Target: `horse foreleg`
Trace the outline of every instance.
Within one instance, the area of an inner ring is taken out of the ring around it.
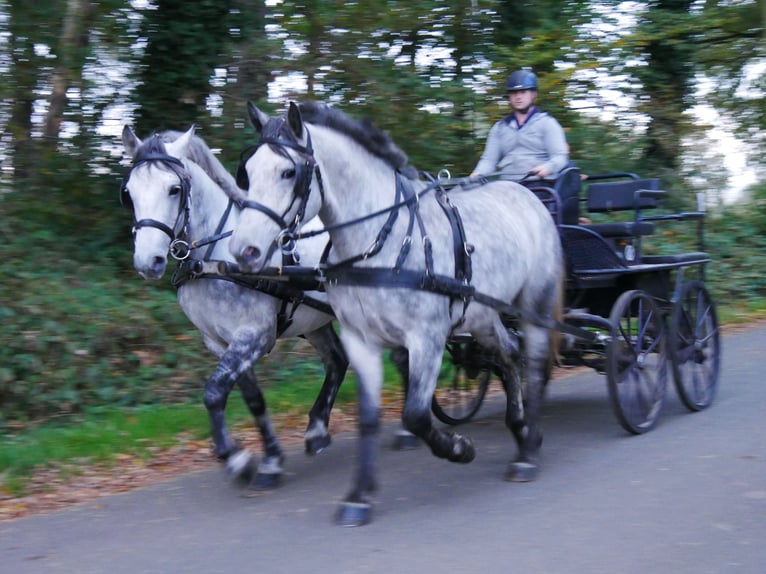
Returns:
[[[273,345],[273,339],[266,331],[245,329],[238,332],[222,355],[214,372],[205,384],[204,403],[208,411],[211,423],[211,432],[216,456],[226,461],[228,471],[237,479],[248,480],[252,475],[253,460],[251,454],[242,449],[229,435],[225,418],[225,410],[229,395],[235,382],[239,383],[246,403],[263,438],[266,457],[262,466],[271,469],[271,474],[275,474],[282,455],[271,423],[266,413],[266,404],[251,368],[254,363]]]
[[[214,445],[214,455],[222,460],[226,460],[241,448],[236,443],[231,437],[226,426],[225,415],[225,409],[229,395],[237,377],[226,365],[226,361],[222,359],[211,376],[207,380],[204,392],[204,403],[210,417],[212,438]]]
[[[439,372],[441,367],[442,355],[441,349],[432,349],[430,353],[418,353],[409,349],[409,380],[403,415],[403,421],[405,429],[426,442],[435,456],[446,459],[452,462],[467,463],[472,461],[475,457],[475,449],[470,439],[457,433],[441,431],[433,426],[431,414],[431,403]]]
[[[359,419],[358,423],[359,437],[356,469],[351,489],[339,507],[336,516],[336,522],[343,526],[360,526],[370,522],[372,514],[372,505],[369,497],[377,488],[376,475],[376,460],[377,456],[381,393],[383,380],[382,353],[380,349],[367,346],[358,338],[347,333],[343,338],[343,343],[352,366],[358,376],[358,407]]]
[[[325,372],[325,377],[320,392],[309,413],[309,422],[304,437],[306,453],[311,455],[318,454],[331,443],[331,437],[328,430],[330,414],[340,387],[344,379],[348,365],[348,360],[342,345],[331,324],[328,324],[314,332],[306,335],[306,338],[317,351],[322,361]]]

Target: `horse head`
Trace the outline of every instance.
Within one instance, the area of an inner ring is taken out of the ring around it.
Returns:
[[[248,106],[248,113],[252,124],[261,137],[259,143],[243,152],[237,175],[238,185],[247,191],[246,199],[240,204],[243,209],[238,227],[234,232],[230,244],[230,250],[243,268],[256,272],[262,270],[278,248],[287,251],[295,249],[295,241],[304,222],[312,219],[317,215],[321,206],[321,199],[318,193],[311,193],[313,188],[322,185],[315,176],[317,170],[309,131],[304,122],[299,107],[291,101],[286,116],[270,118],[250,102]],[[247,228],[247,238],[242,231]]]
[[[140,140],[129,126],[125,126],[122,135],[124,150],[132,158],[132,165],[125,179],[121,192],[123,203],[133,208],[134,217],[133,222],[134,244],[134,267],[145,280],[158,280],[163,276],[167,265],[167,255],[188,225],[188,203],[191,184],[190,177],[181,159],[185,157],[194,133],[194,126],[179,136],[155,134],[145,141]]]

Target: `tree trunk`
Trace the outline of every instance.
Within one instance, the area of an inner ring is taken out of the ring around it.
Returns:
[[[85,0],[67,0],[67,6],[58,51],[58,62],[53,72],[51,80],[52,91],[46,116],[44,131],[45,138],[50,142],[55,142],[58,137],[61,123],[67,103],[67,92],[75,78],[79,78],[82,70],[81,66],[82,58],[78,55],[88,44],[88,32],[86,24],[92,11],[92,5]]]

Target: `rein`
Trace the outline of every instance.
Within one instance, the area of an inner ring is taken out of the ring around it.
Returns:
[[[239,175],[244,172],[244,165],[262,143],[272,145],[276,152],[289,158],[284,146],[309,157],[307,177],[296,177],[293,194],[294,199],[283,215],[278,215],[265,205],[249,200],[242,202],[239,207],[256,209],[265,214],[280,226],[281,231],[271,248],[284,247],[283,239],[288,236],[292,249],[296,240],[309,238],[370,220],[388,214],[386,221],[368,249],[359,254],[333,264],[326,264],[330,249],[326,249],[319,267],[315,269],[296,267],[292,269],[305,278],[305,273],[313,273],[320,285],[324,283],[377,287],[384,286],[418,289],[449,297],[453,301],[460,300],[463,305],[461,316],[453,327],[459,326],[464,319],[468,304],[472,301],[488,306],[507,316],[527,321],[549,329],[557,329],[589,339],[593,338],[590,332],[570,326],[554,319],[524,312],[511,304],[477,291],[472,284],[471,256],[475,247],[468,243],[459,210],[450,201],[445,186],[480,186],[500,175],[441,180],[425,174],[431,181],[423,190],[415,192],[404,176],[397,169],[395,197],[393,205],[361,217],[308,232],[295,232],[301,221],[298,215],[289,226],[285,221],[285,216],[296,200],[300,200],[299,214],[303,215],[311,188],[311,178],[315,172],[323,200],[324,194],[320,169],[315,163],[308,130],[305,126],[308,144],[304,147],[293,141],[276,138],[262,138],[259,144],[244,151],[238,171],[238,185],[246,190],[250,184]],[[444,212],[452,228],[455,269],[455,277],[433,273],[432,247],[419,211],[419,199],[432,192]],[[407,207],[410,215],[407,232],[394,267],[358,267],[353,264],[378,254],[388,237],[402,207]],[[403,265],[409,253],[415,222],[423,239],[425,270],[419,271],[404,269]],[[280,275],[285,272],[284,279],[291,282],[291,269],[287,267],[278,270]],[[259,274],[242,273],[237,269],[242,276],[262,277],[266,270]]]
[[[281,216],[266,205],[250,200],[242,201],[239,207],[255,209],[263,213],[278,225],[281,231],[270,247],[267,259],[278,248],[293,250],[296,241],[361,223],[384,215],[388,217],[369,247],[363,252],[331,265],[326,263],[329,250],[324,253],[321,272],[331,284],[388,285],[423,289],[448,296],[453,300],[462,301],[462,313],[458,323],[463,321],[468,305],[476,296],[475,290],[470,284],[472,274],[470,257],[474,247],[467,243],[461,217],[456,207],[450,202],[442,182],[430,176],[430,183],[417,193],[408,179],[396,170],[395,199],[393,205],[358,218],[304,233],[297,230],[303,217],[311,190],[311,178],[316,172],[320,195],[324,198],[321,171],[316,164],[309,130],[305,126],[307,142],[305,146],[291,139],[262,137],[257,145],[243,151],[238,172],[238,183],[244,188],[249,187],[245,165],[261,144],[270,145],[275,152],[291,160],[296,167],[293,200]],[[454,240],[455,277],[450,277],[434,274],[432,245],[420,212],[420,198],[432,192],[450,224]],[[371,258],[379,253],[390,234],[399,216],[400,209],[406,207],[409,213],[406,234],[393,268],[354,267],[355,263]],[[404,271],[403,267],[410,251],[415,223],[423,241],[425,272]],[[290,157],[285,148],[293,149],[306,158],[304,172],[300,173],[294,159]],[[292,209],[296,201],[300,202],[296,216],[290,224],[285,221],[287,213]],[[451,182],[456,186],[461,182]]]

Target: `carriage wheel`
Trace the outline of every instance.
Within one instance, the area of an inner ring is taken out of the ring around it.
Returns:
[[[667,361],[664,322],[660,312],[652,297],[644,291],[633,290],[622,293],[615,303],[610,314],[611,336],[607,353],[607,383],[613,410],[621,425],[630,433],[641,434],[651,429],[656,423],[662,409],[667,385]]]
[[[490,380],[490,369],[480,356],[482,350],[473,342],[455,342],[448,344],[434,395],[432,401],[432,412],[441,422],[451,425],[458,425],[469,421],[480,408],[487,391]]]
[[[669,339],[669,350],[676,389],[683,404],[691,411],[699,411],[709,406],[715,397],[718,385],[720,361],[720,335],[715,307],[711,297],[700,280],[683,283],[678,300],[674,303],[671,313]]]

